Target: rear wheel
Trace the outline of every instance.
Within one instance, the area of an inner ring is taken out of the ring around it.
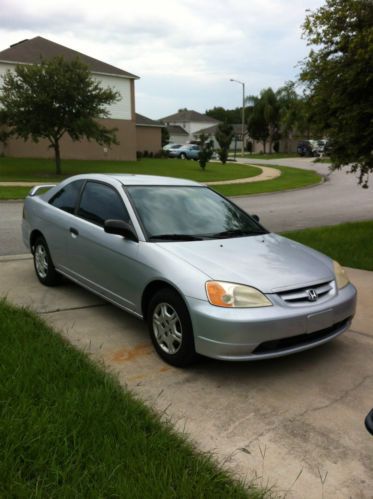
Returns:
[[[38,278],[41,283],[47,286],[55,286],[59,284],[61,280],[61,276],[56,270],[52,261],[47,244],[45,240],[41,235],[36,240],[33,248],[34,266],[36,274]]]
[[[181,153],[180,155],[180,159],[187,159],[187,157],[185,153]]]
[[[194,340],[192,325],[188,310],[182,298],[172,289],[165,288],[158,291],[152,298],[149,304],[147,317],[148,327],[153,344],[159,356],[169,364],[179,367],[184,367],[195,362],[198,357],[195,351]]]

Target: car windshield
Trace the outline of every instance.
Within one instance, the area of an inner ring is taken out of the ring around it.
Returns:
[[[206,187],[192,186],[130,186],[127,190],[142,225],[149,240],[174,241],[186,240],[191,241],[205,239],[214,239],[249,236],[267,233],[256,221],[229,201]]]

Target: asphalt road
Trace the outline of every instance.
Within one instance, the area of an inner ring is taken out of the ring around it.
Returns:
[[[328,165],[313,163],[313,159],[303,158],[292,158],[276,161],[277,165],[292,166],[307,169],[313,169],[326,176],[326,180],[323,184],[305,189],[243,197],[237,197],[233,200],[240,206],[250,213],[256,213],[265,227],[275,232],[325,225],[331,225],[343,222],[373,219],[373,184],[367,190],[358,185],[356,176],[342,171],[330,173]],[[251,160],[250,163],[264,164],[268,165],[268,161]]]
[[[258,214],[263,225],[274,232],[324,225],[332,225],[340,222],[373,219],[373,185],[368,189],[362,189],[358,184],[355,176],[344,172],[334,172],[329,175],[328,166],[324,164],[313,164],[312,159],[292,158],[291,159],[277,160],[277,164],[317,170],[321,174],[328,175],[328,180],[321,185],[305,189],[292,191],[235,198],[235,202],[250,213]],[[0,255],[9,255],[22,254],[26,252],[21,236],[22,202],[0,202]],[[250,163],[264,164],[268,166],[271,162],[263,160],[250,160]]]

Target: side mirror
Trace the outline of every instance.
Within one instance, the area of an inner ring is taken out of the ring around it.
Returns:
[[[365,419],[365,423],[366,429],[367,429],[369,433],[373,435],[373,408],[368,414]]]
[[[104,228],[105,232],[112,234],[120,235],[125,238],[133,241],[138,243],[138,237],[135,231],[131,225],[121,220],[108,219],[104,223]]]
[[[259,216],[256,214],[251,215],[251,217],[257,222],[261,221],[260,220]]]

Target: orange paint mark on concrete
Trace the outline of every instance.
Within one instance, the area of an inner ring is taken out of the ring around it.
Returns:
[[[120,363],[121,362],[125,362],[134,360],[145,355],[149,355],[153,350],[152,346],[148,344],[141,344],[131,348],[124,348],[114,352],[111,357],[111,361]]]
[[[171,370],[171,367],[163,366],[165,367],[162,367],[158,370],[161,372],[165,372]]]

